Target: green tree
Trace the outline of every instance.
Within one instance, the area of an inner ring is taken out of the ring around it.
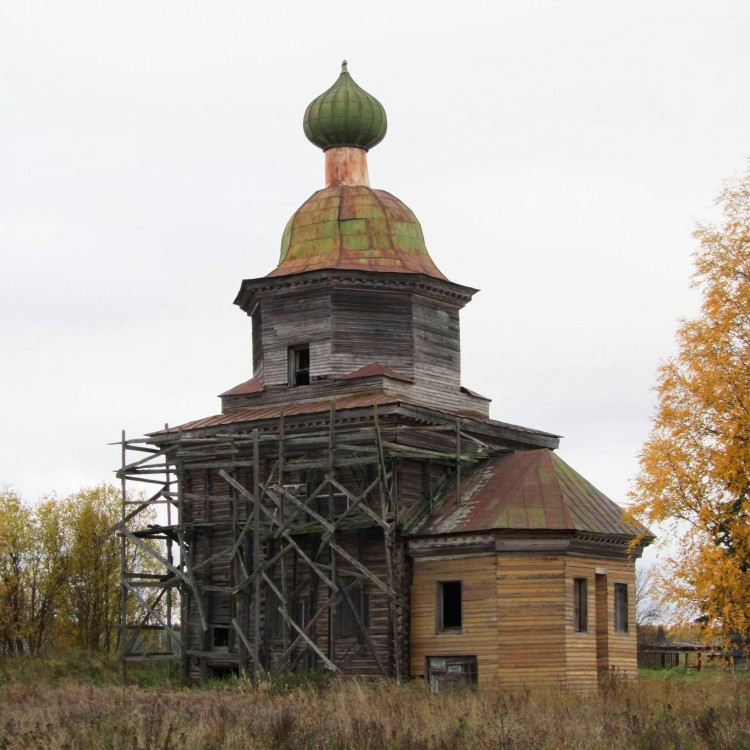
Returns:
[[[634,486],[632,512],[644,522],[665,524],[668,538],[680,541],[668,560],[668,596],[686,618],[702,615],[725,633],[750,633],[750,172],[726,185],[718,200],[725,216],[721,226],[700,224],[695,235],[701,245],[695,255],[694,285],[703,295],[699,317],[681,322],[677,332],[678,353],[661,366],[657,383],[658,405],[650,435],[640,454],[640,471]]]

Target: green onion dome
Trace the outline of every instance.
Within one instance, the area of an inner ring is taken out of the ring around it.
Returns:
[[[343,61],[340,76],[332,87],[312,101],[308,106],[304,114],[303,125],[305,134],[312,143],[324,150],[336,147],[353,147],[368,150],[379,143],[386,135],[387,123],[385,111],[381,103],[355,83],[347,70],[347,62]]]

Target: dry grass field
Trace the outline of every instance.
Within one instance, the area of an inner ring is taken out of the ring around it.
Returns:
[[[292,679],[279,677],[256,686],[236,679],[194,690],[168,683],[164,674],[146,671],[136,675],[141,685],[119,686],[117,665],[83,658],[78,660],[0,661],[0,746],[1,750],[88,749],[137,750],[216,749],[228,750],[276,748],[347,750],[489,748],[493,750],[563,748],[593,750],[699,748],[726,750],[750,749],[750,678],[726,673],[646,673],[635,681],[614,680],[601,692],[586,696],[558,690],[537,693],[457,690],[432,696],[419,684],[397,687],[390,684],[327,680],[294,685]]]

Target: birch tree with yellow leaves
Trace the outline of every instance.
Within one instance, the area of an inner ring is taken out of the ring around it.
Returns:
[[[640,472],[633,487],[631,512],[645,523],[660,523],[668,538],[669,557],[666,564],[665,594],[685,620],[701,616],[725,636],[750,634],[750,172],[726,184],[717,201],[724,208],[722,225],[700,224],[694,235],[700,243],[695,258],[693,284],[702,294],[701,312],[695,319],[682,321],[677,332],[678,353],[660,366],[657,386],[658,404],[650,435],[640,454]]]
[[[121,489],[111,484],[102,483],[95,486],[83,488],[65,498],[51,496],[34,503],[26,503],[13,489],[0,487],[0,655],[36,654],[50,648],[73,647],[91,651],[116,652],[119,646],[120,599],[120,538],[111,532],[121,517]],[[128,550],[129,565],[147,572],[162,572],[157,562],[136,547]],[[144,515],[145,521],[155,521],[155,517]],[[128,495],[128,501],[138,498]]]

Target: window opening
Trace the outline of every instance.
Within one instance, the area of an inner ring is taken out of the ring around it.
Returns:
[[[615,631],[619,633],[627,633],[629,625],[628,620],[628,588],[627,584],[617,582],[614,586],[614,617]]]
[[[212,628],[212,642],[213,648],[229,648],[229,629],[225,626],[218,626],[214,625]]]
[[[438,583],[437,620],[437,626],[438,632],[461,632],[462,626],[462,581],[444,581]]]
[[[212,679],[218,680],[229,679],[239,676],[239,668],[234,666],[214,666],[210,668],[210,675]]]
[[[475,655],[457,656],[426,656],[426,679],[431,691],[435,694],[447,685],[452,687],[461,685],[472,687],[477,685],[477,659]]]
[[[305,344],[288,348],[288,366],[289,370],[288,377],[288,381],[290,386],[310,385],[310,355],[309,344]]]
[[[574,627],[576,632],[587,632],[588,624],[588,603],[587,578],[574,578]]]

